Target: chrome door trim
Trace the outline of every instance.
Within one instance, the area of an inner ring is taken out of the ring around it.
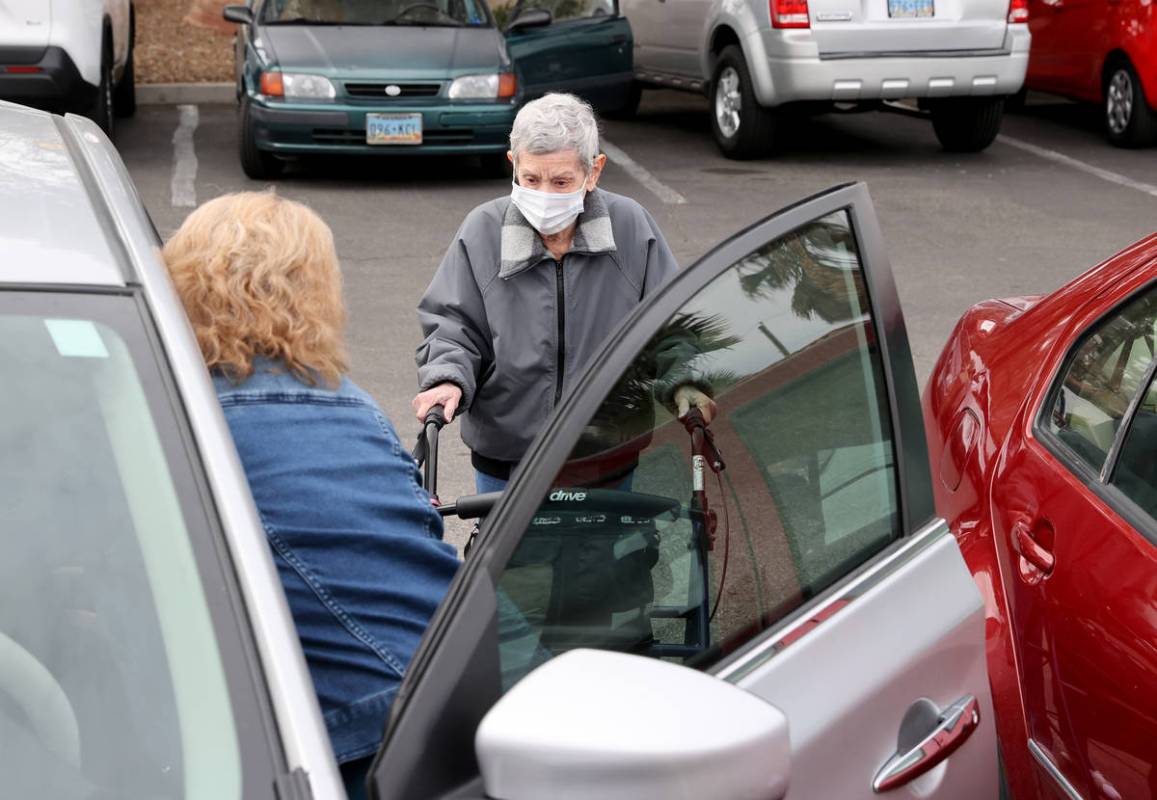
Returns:
[[[1033,739],[1028,740],[1028,749],[1035,759],[1063,792],[1071,800],[1083,800],[1083,798],[1061,772],[1041,746]]]
[[[872,783],[872,790],[878,795],[905,785],[939,765],[963,745],[980,724],[980,707],[977,698],[970,693],[941,712],[940,720],[936,727],[916,745],[906,751],[898,751],[878,772]]]
[[[913,534],[898,540],[882,553],[840,582],[787,616],[745,648],[741,649],[709,672],[724,680],[737,682],[775,657],[790,644],[811,633],[841,609],[902,569],[906,564],[943,537],[951,535],[947,522],[936,516]],[[809,630],[803,626],[818,620],[817,624]]]

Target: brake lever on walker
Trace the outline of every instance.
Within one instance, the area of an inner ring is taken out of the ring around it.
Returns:
[[[707,551],[714,550],[718,520],[716,512],[709,507],[705,486],[705,472],[708,468],[717,474],[726,467],[714,442],[714,438],[699,410],[694,408],[681,419],[691,438],[692,460],[692,493],[689,512],[692,519],[701,519],[705,535]]]
[[[696,408],[689,411],[681,419],[685,428],[691,436],[693,455],[701,455],[713,472],[718,473],[726,468],[721,452],[715,444],[714,435],[708,426],[700,410]]]

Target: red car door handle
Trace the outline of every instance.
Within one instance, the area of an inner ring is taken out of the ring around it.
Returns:
[[[934,729],[911,749],[904,752],[897,752],[879,771],[872,782],[874,793],[882,793],[902,786],[930,770],[946,759],[962,745],[979,726],[980,718],[979,703],[974,696],[968,695],[950,706],[942,713]]]
[[[1055,559],[1052,553],[1038,542],[1034,537],[1031,528],[1023,522],[1017,522],[1013,528],[1014,544],[1017,551],[1024,560],[1041,571],[1044,575],[1048,575],[1052,572],[1055,565]]]

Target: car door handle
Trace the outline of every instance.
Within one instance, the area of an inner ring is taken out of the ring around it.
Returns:
[[[904,785],[927,772],[945,760],[961,746],[979,726],[980,718],[979,702],[974,696],[968,695],[954,703],[942,712],[934,729],[912,748],[905,752],[897,752],[879,771],[871,784],[875,793],[883,793]]]
[[[612,37],[610,42],[613,44],[623,44],[627,42],[628,37],[624,34],[620,34]]]
[[[1022,521],[1018,521],[1013,528],[1013,543],[1014,547],[1023,560],[1037,569],[1046,576],[1052,573],[1055,565],[1055,556],[1036,539],[1030,526]]]

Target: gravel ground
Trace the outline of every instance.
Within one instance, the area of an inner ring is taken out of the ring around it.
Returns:
[[[195,3],[191,0],[136,0],[137,22],[135,64],[138,83],[201,82],[227,82],[233,79],[232,37],[230,29],[208,28],[193,24],[187,19],[194,7],[207,5],[204,1]]]

